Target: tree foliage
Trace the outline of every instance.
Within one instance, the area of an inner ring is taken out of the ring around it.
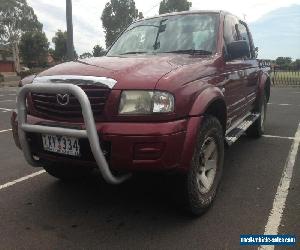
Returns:
[[[110,0],[105,6],[104,10],[103,10],[101,18],[103,26],[106,36],[106,46],[109,47],[121,32],[131,23],[136,19],[143,18],[143,14],[136,9],[134,0]]]
[[[138,12],[138,19],[143,19],[144,17],[143,13],[142,12]]]
[[[290,66],[292,62],[292,61],[291,57],[278,57],[275,62],[276,62],[277,65],[281,68],[286,68],[290,67]]]
[[[14,60],[15,70],[20,73],[20,63],[18,43],[19,43],[21,36],[24,32],[38,31],[42,31],[42,24],[38,20],[32,8],[28,5],[26,0],[0,0],[0,44],[7,44],[11,47]]]
[[[47,38],[44,32],[36,31],[34,32],[27,32],[22,35],[19,46],[20,50],[20,54],[22,58],[24,63],[29,67],[36,66],[44,66],[47,62],[48,51],[49,47],[49,43]]]
[[[95,57],[99,57],[105,55],[106,52],[102,46],[96,45],[95,45],[93,49],[93,56]]]
[[[53,58],[57,61],[65,61],[67,58],[67,33],[68,32],[59,30],[54,34],[56,35],[52,38],[52,42],[53,42],[55,47],[53,53]]]
[[[296,70],[300,70],[300,59],[296,59],[292,64],[293,64],[293,66]]]
[[[272,61],[272,62],[275,67],[276,68],[283,69],[296,70],[300,70],[300,59],[296,59],[293,61],[291,57],[277,57],[276,59]]]
[[[0,45],[1,55],[3,59],[2,60],[6,61],[7,59],[12,57],[12,54],[8,47],[9,46],[5,46],[1,44]]]
[[[93,56],[90,52],[85,52],[78,57],[81,59],[89,58]]]
[[[0,0],[0,43],[7,44],[7,43],[11,44],[12,43],[19,42],[21,35],[25,32],[38,31],[42,31],[42,24],[38,20],[32,8],[28,5],[26,0]]]
[[[160,2],[159,13],[160,14],[168,13],[172,12],[176,12],[185,11],[189,10],[192,5],[192,2],[190,2],[187,0],[163,0]]]

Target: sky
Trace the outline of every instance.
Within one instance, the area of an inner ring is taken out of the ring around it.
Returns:
[[[74,40],[74,45],[76,50],[79,55],[85,52],[91,52],[95,44],[99,44],[105,48],[105,36],[100,18],[105,5],[108,0],[73,0],[73,18]],[[249,1],[233,0],[211,0],[207,1],[203,0],[192,0],[192,10],[213,10],[218,9],[226,10],[244,19],[245,18],[247,22],[251,23],[256,21],[269,12],[279,8],[291,6],[293,4],[300,4],[300,0],[253,0]],[[28,4],[33,8],[40,22],[43,24],[44,30],[50,42],[58,29],[66,30],[65,5],[65,0],[27,0]],[[135,0],[136,8],[140,11],[142,11],[145,17],[150,17],[158,14],[159,4],[161,0]]]

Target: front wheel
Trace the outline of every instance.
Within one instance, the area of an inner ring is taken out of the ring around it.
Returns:
[[[197,137],[197,140],[195,149],[191,164],[191,167],[186,177],[186,197],[187,207],[190,212],[195,215],[199,215],[206,211],[206,210],[212,203],[215,197],[221,179],[224,157],[224,145],[223,130],[221,124],[215,117],[207,116],[204,119]]]

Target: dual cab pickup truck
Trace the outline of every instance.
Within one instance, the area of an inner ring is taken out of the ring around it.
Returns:
[[[225,145],[234,143],[245,131],[249,136],[260,137],[264,131],[267,104],[270,94],[270,78],[266,70],[259,65],[250,31],[246,23],[229,13],[221,11],[194,11],[168,14],[136,21],[125,30],[108,50],[106,56],[64,63],[51,68],[37,75],[22,80],[17,102],[17,110],[13,113],[11,122],[16,145],[22,149],[26,159],[33,166],[42,167],[50,174],[61,179],[75,178],[91,168],[98,168],[106,182],[114,184],[118,184],[128,179],[132,173],[141,171],[158,172],[170,172],[180,174],[183,180],[179,184],[183,192],[186,207],[194,214],[201,214],[210,206],[215,197],[222,173]]]

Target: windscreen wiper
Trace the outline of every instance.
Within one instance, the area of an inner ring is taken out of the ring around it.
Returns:
[[[178,50],[163,52],[164,53],[174,53],[189,54],[196,55],[194,54],[205,55],[211,55],[212,53],[211,51],[201,50],[191,49],[188,49],[184,50]]]
[[[160,42],[158,40],[160,33],[165,32],[166,28],[166,24],[162,24],[168,20],[169,19],[162,19],[160,22],[156,36],[156,38],[153,46],[154,50],[156,50],[160,48]]]
[[[133,54],[143,54],[148,52],[145,51],[131,51],[133,52],[128,52],[122,53],[119,55]]]

